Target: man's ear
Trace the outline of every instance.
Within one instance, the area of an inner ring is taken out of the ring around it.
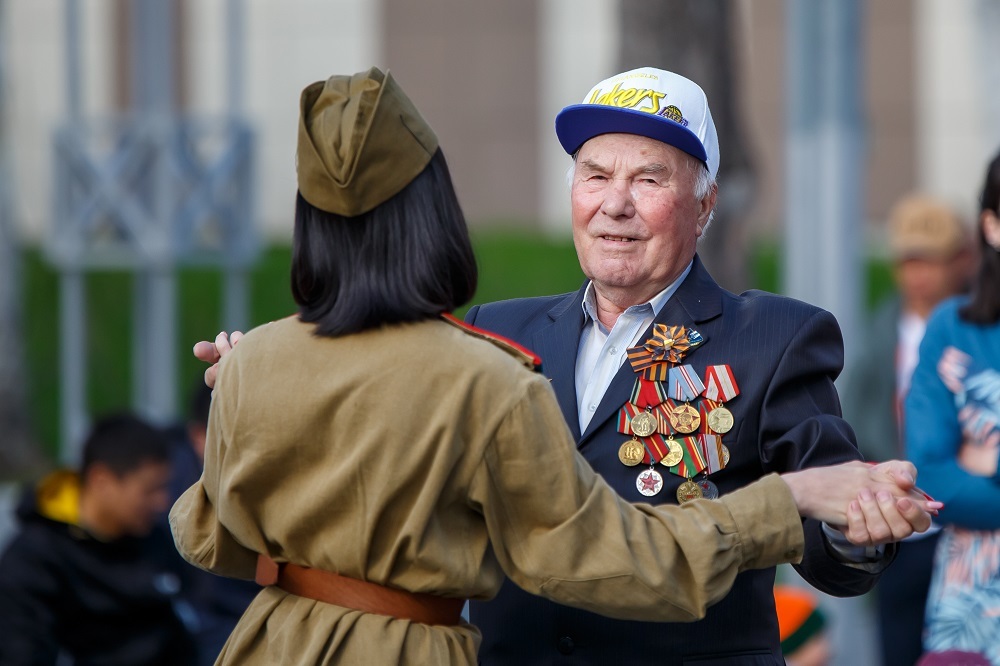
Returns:
[[[709,223],[711,215],[715,208],[717,202],[718,184],[713,184],[710,189],[709,193],[700,201],[700,207],[697,225],[698,227],[698,236],[700,237]]]

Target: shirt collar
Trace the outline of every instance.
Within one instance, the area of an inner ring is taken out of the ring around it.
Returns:
[[[678,277],[664,289],[645,303],[634,305],[626,309],[625,313],[637,313],[643,310],[651,309],[654,317],[658,316],[663,307],[676,291],[689,274],[693,265],[693,259]],[[585,317],[591,321],[598,321],[595,289],[593,281],[589,281],[583,297],[582,306]]]

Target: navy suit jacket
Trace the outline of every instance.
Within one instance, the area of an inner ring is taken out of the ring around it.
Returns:
[[[707,340],[685,358],[702,376],[707,365],[730,364],[741,393],[726,405],[734,415],[734,427],[722,437],[731,454],[729,466],[711,476],[722,494],[746,485],[766,474],[860,459],[852,429],[842,418],[834,380],[843,366],[843,345],[839,326],[831,313],[789,298],[752,290],[738,296],[721,289],[696,257],[690,273],[657,317],[655,322],[694,328]],[[526,594],[508,580],[495,600],[471,603],[470,618],[484,633],[479,655],[482,664],[619,663],[642,664],[783,664],[772,592],[775,569],[741,572],[728,596],[708,610],[706,618],[690,625],[617,621]],[[581,453],[621,496],[631,501],[676,505],[676,489],[683,480],[658,466],[665,481],[662,491],[651,499],[640,495],[634,483],[641,467],[625,467],[618,459],[618,448],[627,437],[616,431],[616,414],[629,397],[636,377],[627,360],[612,381],[585,432],[580,433],[574,372],[583,320],[583,287],[578,292],[549,297],[519,299],[472,307],[466,318],[467,322],[515,340],[538,354]],[[872,588],[879,576],[840,563],[831,556],[817,521],[805,520],[806,549],[797,571],[819,590],[841,597],[860,594]]]

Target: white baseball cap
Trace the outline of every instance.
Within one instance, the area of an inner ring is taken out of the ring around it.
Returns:
[[[619,74],[600,82],[590,90],[582,103],[566,107],[556,117],[555,126],[558,139],[568,154],[575,154],[586,141],[598,135],[610,133],[626,133],[644,136],[672,145],[702,161],[714,179],[718,172],[720,157],[717,133],[704,91],[693,81],[671,72],[649,67],[644,67]]]

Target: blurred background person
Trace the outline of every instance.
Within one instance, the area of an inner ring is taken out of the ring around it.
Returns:
[[[188,397],[188,406],[186,418],[181,419],[171,427],[166,428],[166,433],[170,446],[171,475],[169,485],[169,491],[171,503],[200,477],[202,472],[205,441],[207,431],[208,415],[211,403],[211,389],[199,379]],[[162,523],[167,524],[165,514]]]
[[[816,595],[807,589],[788,585],[775,585],[774,594],[782,652],[787,666],[825,666],[831,662],[831,643],[827,628],[826,618],[821,610]]]
[[[22,527],[0,559],[0,664],[7,666],[56,664],[61,653],[71,656],[75,663],[132,666],[175,666],[194,663],[194,643],[181,618],[183,565],[168,536],[156,523],[168,506],[169,444],[159,431],[130,415],[118,415],[97,422],[85,443],[80,473],[65,470],[52,473],[26,493],[18,512]]]
[[[927,653],[923,655],[917,663],[917,666],[991,666],[991,662],[977,653],[959,650],[945,650],[947,651]]]
[[[877,307],[867,327],[864,346],[846,376],[847,388],[843,396],[844,415],[855,429],[861,450],[868,461],[881,461],[901,456],[904,452],[901,439],[902,406],[917,359],[918,349],[931,311],[941,302],[966,290],[970,276],[972,255],[969,234],[957,214],[944,204],[929,196],[913,194],[898,201],[889,213],[888,232],[895,292]]]
[[[950,300],[938,307],[929,321],[905,406],[905,435],[908,454],[920,468],[922,485],[946,505],[939,518],[945,526],[936,553],[932,583],[927,605],[924,645],[929,652],[956,650],[979,653],[996,666],[1000,665],[1000,483],[997,476],[997,461],[1000,448],[1000,216],[1000,154],[989,165],[982,194],[978,230],[982,261],[969,297]]]
[[[189,570],[185,574],[190,592],[185,596],[190,602],[197,618],[195,633],[199,664],[206,666],[213,664],[230,634],[244,612],[261,588],[254,582],[223,577],[187,564]],[[190,395],[187,420],[168,430],[172,468],[170,485],[170,504],[199,479],[202,473],[209,412],[212,398],[212,390],[199,378]],[[165,512],[161,521],[164,529],[169,530]]]
[[[869,462],[905,457],[901,433],[903,406],[928,318],[935,305],[967,289],[973,256],[969,234],[956,212],[934,198],[913,193],[897,202],[890,212],[887,230],[896,292],[877,307],[866,329],[863,346],[846,374],[846,390],[842,393],[844,416],[855,429],[861,451]],[[874,593],[883,666],[912,666],[921,654],[924,611],[938,531],[934,526],[927,533],[916,535],[900,546],[896,562],[883,575]]]

